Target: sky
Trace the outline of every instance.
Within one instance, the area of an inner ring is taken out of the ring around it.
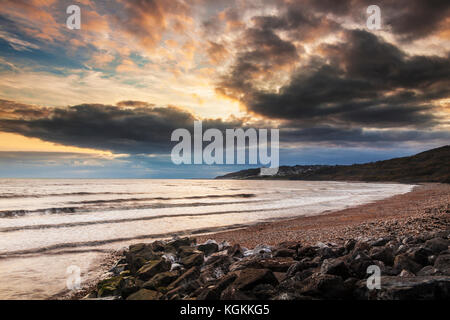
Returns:
[[[196,0],[84,0],[80,1],[36,0],[2,0],[0,6],[0,178],[208,178],[249,167],[245,165],[173,165],[170,154],[174,144],[169,138],[175,129],[186,128],[192,131],[194,121],[202,121],[205,128],[258,128],[280,130],[280,165],[361,163],[410,155],[450,143],[450,3],[446,1],[404,0],[392,1],[340,0],[230,0],[218,1]],[[77,4],[81,10],[81,30],[67,28],[67,8]],[[373,30],[367,26],[367,7],[376,4],[380,9],[380,28]]]

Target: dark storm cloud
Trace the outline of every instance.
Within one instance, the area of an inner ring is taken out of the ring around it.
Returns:
[[[301,67],[292,77],[289,83],[276,92],[266,92],[244,84],[248,80],[247,73],[239,62],[229,73],[227,82],[221,82],[222,86],[230,85],[233,90],[240,90],[240,98],[246,105],[249,111],[276,119],[295,119],[304,121],[303,125],[324,124],[364,126],[379,128],[402,126],[412,126],[417,127],[432,126],[437,123],[430,100],[449,97],[450,59],[434,56],[409,56],[395,46],[366,31],[352,30],[347,32],[342,43],[331,45],[323,45],[321,49],[325,56],[324,58],[312,58],[308,65]],[[247,67],[252,65],[249,61]]]
[[[246,30],[243,36],[240,40],[240,47],[246,48],[238,54],[235,63],[232,67],[230,73],[224,76],[216,89],[223,94],[234,97],[239,97],[243,91],[251,90],[253,81],[268,76],[273,72],[290,65],[299,59],[297,49],[291,42],[283,40],[270,29],[251,28]]]
[[[386,14],[385,23],[392,28],[392,32],[405,40],[410,40],[422,38],[449,27],[447,19],[450,13],[450,2],[446,0],[403,0],[401,1],[382,1],[380,5],[383,11],[382,12]]]
[[[29,116],[36,107],[30,106],[9,101],[0,101],[0,110],[11,108],[16,105],[20,107],[20,112],[25,116],[16,118],[6,117],[0,117],[0,131],[15,133],[65,145],[104,150],[109,150],[116,153],[138,154],[169,153],[173,144],[170,140],[171,134],[175,129],[184,128],[192,131],[193,123],[197,118],[192,114],[180,108],[171,106],[165,107],[156,107],[150,104],[142,106],[143,102],[130,101],[120,103],[116,106],[97,104],[86,104],[63,108],[48,109],[44,112]],[[223,130],[227,128],[242,127],[242,121],[238,120],[226,122],[219,119],[204,119],[204,128],[217,128]]]
[[[367,18],[366,10],[369,5],[377,5],[381,8],[382,28],[385,30],[389,29],[397,38],[407,41],[423,38],[449,28],[447,17],[448,18],[450,11],[450,2],[446,0],[380,0],[376,1],[370,0],[310,0],[306,1],[287,1],[286,5],[291,11],[296,9],[317,14],[325,15],[330,14],[340,17],[352,18],[359,23],[364,24]]]
[[[288,123],[286,127],[281,129],[282,142],[290,144],[301,143],[308,143],[314,145],[341,146],[364,147],[386,147],[394,145],[401,142],[418,143],[429,143],[433,142],[438,145],[447,143],[450,139],[450,131],[410,130],[365,130],[361,128],[347,128],[328,126],[319,126],[301,129],[294,127],[289,127]],[[296,125],[291,122],[291,126]]]

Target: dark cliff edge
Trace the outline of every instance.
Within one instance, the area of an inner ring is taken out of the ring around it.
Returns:
[[[408,183],[431,182],[450,183],[450,145],[426,151],[412,156],[399,158],[363,164],[326,166],[322,165],[296,166],[281,166],[276,176],[261,176],[259,168],[244,170],[217,177],[214,179],[258,179],[323,181],[328,180],[338,181],[397,182]]]

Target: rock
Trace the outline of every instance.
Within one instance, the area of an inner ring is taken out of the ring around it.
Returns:
[[[394,258],[395,258],[393,249],[389,247],[373,247],[370,251],[369,256],[371,259],[381,261],[387,265],[388,265],[392,266],[394,262]]]
[[[352,251],[353,253],[358,252],[369,251],[371,247],[369,242],[367,241],[359,240],[361,241],[357,241]]]
[[[428,257],[432,255],[433,253],[431,250],[425,247],[416,247],[409,249],[407,252],[410,257],[416,262],[421,265],[427,265],[429,260],[428,261]]]
[[[162,256],[161,252],[156,253],[152,250],[151,245],[144,244],[139,244],[133,245],[129,247],[129,251],[126,254],[126,260],[130,267],[130,272],[134,273],[150,260],[158,260]]]
[[[450,241],[442,238],[432,238],[434,239],[427,240],[425,243],[425,247],[429,249],[433,252],[433,254],[437,255],[442,251],[447,250],[450,244]]]
[[[298,248],[302,247],[300,242],[292,241],[287,241],[281,243],[276,246],[275,250],[286,249],[293,250],[297,252]]]
[[[318,265],[317,263],[313,263],[309,258],[306,258],[296,263],[292,264],[289,268],[286,273],[286,277],[292,277],[299,272],[303,271],[308,269],[317,267]]]
[[[140,281],[133,277],[129,276],[127,277],[123,277],[123,281],[119,284],[121,295],[123,298],[127,298],[130,295],[136,292],[140,289]]]
[[[293,279],[297,281],[303,281],[313,275],[316,271],[315,269],[308,269],[297,272],[294,276]]]
[[[126,300],[159,300],[162,296],[162,294],[156,291],[144,289],[142,289],[130,295]]]
[[[371,245],[371,246],[376,247],[384,246],[392,240],[391,238],[378,238],[378,239],[372,242]]]
[[[189,283],[197,279],[200,275],[200,268],[196,266],[194,266],[188,270],[184,273],[168,286],[169,290]]]
[[[415,274],[414,274],[407,270],[402,270],[399,275],[399,277],[415,277]]]
[[[320,271],[322,274],[326,274],[335,275],[342,277],[344,279],[349,278],[350,274],[347,264],[341,259],[325,259],[322,264],[321,267]]]
[[[450,277],[429,276],[427,277],[387,277],[383,276],[381,279],[381,289],[377,290],[368,290],[365,280],[359,282],[358,287],[354,292],[356,299],[399,300],[446,300],[450,299]]]
[[[294,257],[296,254],[296,250],[292,249],[285,248],[281,248],[276,250],[275,249],[273,256],[276,257]]]
[[[316,273],[314,274],[303,282],[304,284],[300,291],[302,295],[310,296],[325,299],[344,299],[349,297],[350,293],[348,289],[344,284],[344,282],[342,278],[338,276],[325,274]]]
[[[320,247],[317,251],[318,256],[319,256],[321,261],[323,261],[325,259],[335,258],[339,256],[339,255],[335,248],[325,247],[321,248]]]
[[[421,269],[421,270],[417,272],[417,276],[436,276],[443,275],[440,271],[432,266],[425,266],[425,267]]]
[[[156,241],[151,244],[151,247],[154,252],[158,252],[166,250],[165,249],[165,244],[166,246],[165,242],[161,241]]]
[[[179,277],[179,273],[175,271],[167,271],[165,272],[159,273],[154,276],[149,280],[142,285],[143,288],[153,290],[158,290],[158,288],[165,287],[172,283],[174,281]]]
[[[137,275],[139,279],[146,281],[148,280],[157,274],[162,272],[169,271],[171,268],[171,263],[165,259],[162,259],[158,260],[153,260],[148,262],[137,271]]]
[[[260,258],[271,258],[272,256],[272,251],[271,247],[264,245],[258,245],[252,250],[248,250],[244,251],[244,257],[248,257],[253,256]]]
[[[110,278],[100,281],[97,285],[97,297],[116,296],[120,295],[121,291],[121,285],[124,279],[120,276],[116,276],[111,278]]]
[[[205,256],[208,256],[218,251],[219,249],[219,245],[211,240],[208,240],[207,242],[198,246],[197,249],[203,252]]]
[[[434,264],[434,267],[439,270],[444,274],[450,276],[450,254],[445,254],[443,255],[439,255],[436,260]]]
[[[185,266],[186,268],[190,268],[194,266],[198,266],[203,264],[204,260],[204,256],[203,252],[199,252],[188,256],[181,259],[181,264]]]
[[[244,253],[240,245],[238,243],[227,249],[227,254],[232,257],[241,258],[244,256]]]
[[[224,290],[221,295],[220,299],[223,300],[238,300],[242,301],[249,300],[253,300],[257,299],[255,297],[251,297],[249,293],[247,292],[245,293],[237,289],[232,286],[230,286]]]
[[[417,263],[408,256],[410,255],[405,254],[401,254],[397,256],[396,255],[394,262],[394,268],[399,271],[404,270],[410,271],[411,272],[415,274],[417,272],[423,267]]]
[[[225,254],[221,254],[220,252],[215,254],[214,254],[206,258],[206,260],[204,263],[205,266],[207,266],[211,265],[215,267],[222,265],[224,265],[224,264],[228,266],[232,264],[234,261],[231,257]]]
[[[176,287],[172,289],[171,288],[173,287],[168,288],[171,289],[166,294],[166,298],[172,299],[177,296],[179,297],[177,299],[188,297],[190,293],[194,292],[200,288],[201,287],[201,283],[197,280],[191,280],[191,281],[183,283]]]
[[[347,253],[349,253],[353,250],[355,246],[357,241],[353,239],[352,239],[345,241],[344,246],[344,247]]]
[[[252,291],[252,295],[253,295],[259,300],[268,300],[273,296],[276,294],[274,286],[268,284],[258,284]]]
[[[261,269],[269,269],[274,272],[285,272],[296,262],[291,258],[274,258],[262,259],[255,257],[248,257],[234,263],[230,266],[229,271],[235,271],[240,270],[248,268]]]
[[[180,246],[177,251],[177,255],[178,255],[182,258],[184,258],[194,254],[197,254],[202,253],[201,251],[197,250],[197,248],[189,246]]]
[[[194,238],[191,239],[187,237],[183,238],[177,238],[171,241],[166,244],[164,250],[167,252],[175,253],[181,246],[190,246],[196,243],[196,239]]]
[[[267,284],[278,285],[278,281],[274,275],[273,272],[267,269],[253,269],[249,268],[239,272],[238,277],[233,283],[233,287],[239,290],[244,291],[253,289],[256,286],[260,284]]]
[[[354,255],[348,256],[346,257],[346,261],[351,275],[357,278],[365,278],[367,275],[367,268],[371,265],[376,265],[375,260],[373,260],[363,252],[356,252],[352,254]]]
[[[217,280],[221,278],[229,272],[229,268],[233,261],[229,256],[218,256],[213,262],[204,265],[201,270],[202,273],[200,278],[204,283],[208,283]]]
[[[316,256],[317,251],[317,247],[307,246],[306,247],[302,247],[298,249],[297,254],[298,260],[300,260],[306,257],[312,258]]]
[[[223,291],[229,286],[237,279],[237,274],[233,273],[226,276],[222,279],[215,285],[210,286],[206,288],[202,291],[198,297],[198,300],[219,300]]]

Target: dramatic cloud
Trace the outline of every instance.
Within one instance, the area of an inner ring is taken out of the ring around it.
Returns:
[[[9,101],[0,101],[0,110],[9,109],[15,110],[8,116],[0,118],[0,131],[20,134],[28,137],[39,138],[46,141],[85,148],[90,148],[128,154],[153,154],[170,153],[172,144],[171,139],[171,133],[176,129],[181,128],[192,129],[196,118],[192,113],[173,106],[163,107],[157,107],[151,104],[137,101],[127,101],[118,103],[117,106],[96,104],[87,104],[74,106],[66,108],[57,108],[51,109],[45,108],[39,113],[37,107],[19,104]],[[203,119],[205,129],[210,127],[221,129],[239,127],[243,125],[242,121],[237,120],[225,122],[219,119]]]
[[[274,118],[304,120],[298,124],[308,125],[319,124],[351,125],[380,128],[404,126],[427,127],[435,125],[439,120],[434,116],[431,101],[448,97],[450,93],[450,59],[433,56],[409,56],[394,45],[388,43],[368,32],[359,30],[346,31],[342,42],[335,44],[324,44],[319,48],[324,57],[311,58],[309,63],[299,68],[293,75],[288,84],[284,86],[277,92],[272,92],[245,85],[249,78],[244,71],[236,72],[237,66],[241,66],[240,61],[226,77],[229,81],[222,81],[219,90],[226,93],[228,90],[239,91],[240,95],[233,94],[242,100],[251,112]],[[270,57],[265,58],[270,61]]]
[[[77,1],[82,13],[82,30],[66,29],[67,6],[75,3],[69,0],[3,0],[0,9],[0,135],[11,140],[0,145],[0,150],[24,151],[41,150],[29,147],[36,142],[46,144],[50,151],[81,152],[83,147],[92,152],[109,151],[121,159],[115,168],[124,168],[132,163],[141,169],[151,165],[165,168],[171,148],[170,135],[177,128],[192,129],[194,120],[202,120],[205,128],[279,128],[283,154],[294,159],[294,151],[306,147],[337,148],[425,150],[425,146],[436,146],[448,143],[450,129],[450,2],[443,0],[380,0],[375,3],[369,0],[263,0],[259,1],[145,0]],[[58,159],[61,169],[70,161],[60,154],[23,154],[17,153],[5,162],[12,163],[23,157],[31,167],[33,161],[44,163],[47,157]],[[381,8],[381,30],[369,30],[366,25],[368,6],[374,4]],[[109,160],[101,159],[100,166]]]

